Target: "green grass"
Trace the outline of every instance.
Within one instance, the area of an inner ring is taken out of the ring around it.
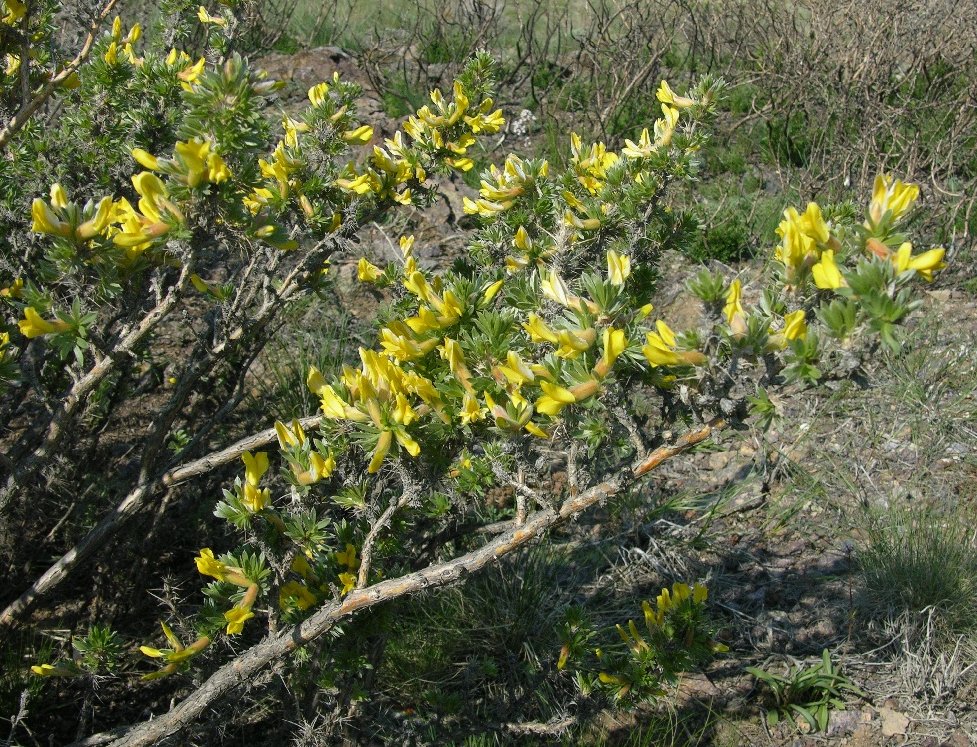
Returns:
[[[943,632],[952,636],[973,632],[977,627],[977,546],[974,541],[973,518],[959,512],[907,506],[877,514],[870,519],[867,529],[868,539],[856,558],[864,589],[864,606],[872,617],[895,618],[905,613],[925,615],[931,609]]]
[[[339,372],[344,362],[350,362],[357,346],[352,337],[353,324],[350,317],[341,309],[333,313],[324,312],[313,296],[293,309],[289,319],[277,336],[269,343],[259,358],[256,366],[251,395],[256,405],[275,418],[286,422],[317,413],[320,405],[317,398],[305,384],[310,367],[315,366],[326,376]]]

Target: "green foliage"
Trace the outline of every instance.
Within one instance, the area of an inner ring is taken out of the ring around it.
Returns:
[[[944,634],[953,635],[973,630],[977,616],[977,560],[973,541],[972,522],[965,514],[953,510],[941,511],[924,507],[886,511],[870,518],[867,524],[868,539],[857,554],[858,566],[863,585],[866,608],[872,617],[894,618],[904,613],[919,615],[931,610]]]
[[[767,724],[774,726],[782,719],[803,721],[811,731],[824,731],[827,727],[832,709],[844,708],[846,697],[852,695],[863,696],[862,691],[838,669],[831,659],[829,652],[825,649],[819,662],[807,667],[798,666],[789,670],[785,677],[754,667],[745,667],[747,671],[766,687],[772,702],[766,713]]]

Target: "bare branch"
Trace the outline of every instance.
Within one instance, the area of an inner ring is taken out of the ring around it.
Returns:
[[[398,499],[392,500],[389,506],[371,527],[363,543],[361,550],[361,559],[356,589],[360,589],[366,586],[370,569],[372,564],[372,551],[378,535],[387,525],[395,512],[409,503],[409,495],[405,494]]]

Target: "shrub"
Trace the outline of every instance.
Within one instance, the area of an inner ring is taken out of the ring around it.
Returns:
[[[96,40],[74,90],[38,89],[65,104],[61,118],[12,127],[3,168],[10,184],[3,258],[3,361],[8,475],[0,511],[18,520],[78,485],[101,487],[97,501],[82,493],[83,513],[103,516],[94,527],[73,526],[70,549],[0,613],[2,624],[15,626],[96,555],[125,584],[133,570],[105,549],[141,507],[191,477],[219,479],[222,465],[244,463],[213,512],[226,526],[210,527],[194,564],[208,582],[193,603],[168,590],[165,617],[137,669],[148,682],[204,670],[244,646],[170,712],[125,731],[125,744],[145,744],[183,729],[225,692],[329,632],[339,638],[344,620],[406,595],[455,583],[633,487],[660,465],[749,416],[750,401],[770,417],[768,392],[848,375],[850,359],[880,344],[898,350],[901,324],[916,304],[915,283],[942,268],[943,249],[915,252],[902,230],[919,188],[880,175],[864,217],[842,208],[785,210],[774,272],[751,303],[740,279],[701,276],[695,284],[707,312],[702,328],[674,331],[652,306],[661,253],[685,244],[695,225],[673,187],[693,182],[723,84],[706,75],[680,96],[663,81],[656,92],[662,116],[616,150],[571,133],[566,170],[513,154],[481,173],[479,195],[463,204],[478,225],[454,267],[433,272],[418,265],[413,235],[399,238],[401,258],[382,267],[360,256],[356,274],[390,298],[376,317],[376,342],[359,348],[360,365],[305,373],[322,413],[281,423],[218,449],[243,393],[247,372],[288,305],[329,291],[329,262],[351,252],[361,228],[407,206],[428,207],[439,179],[475,167],[470,148],[505,125],[492,97],[494,66],[484,53],[469,59],[447,95],[439,90],[388,139],[369,148],[376,133],[355,114],[359,89],[335,76],[309,90],[309,107],[272,128],[261,107],[276,87],[234,52],[236,20],[230,7],[213,16],[203,8],[185,26],[205,39],[202,57],[157,48],[117,22]],[[705,614],[705,588],[678,582],[645,609],[645,629],[619,627],[624,648],[599,659],[593,670],[608,701],[651,696],[714,649]],[[99,623],[61,658],[33,666],[39,676],[76,678],[90,692],[120,669],[121,635]],[[343,708],[366,696],[356,680],[367,653],[337,645],[311,664]],[[4,24],[22,34],[51,34],[9,0]],[[149,422],[121,449],[102,440],[135,414]],[[501,521],[486,521],[486,494],[505,490]]]

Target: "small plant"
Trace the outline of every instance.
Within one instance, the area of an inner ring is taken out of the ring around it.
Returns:
[[[746,671],[768,687],[773,699],[773,706],[765,712],[768,725],[774,726],[784,719],[801,719],[811,731],[824,731],[828,725],[830,709],[844,707],[846,694],[864,696],[863,692],[833,664],[829,652],[825,648],[820,662],[809,667],[799,667],[782,676],[754,667],[745,667]]]
[[[945,631],[959,634],[973,628],[977,613],[977,557],[974,553],[972,523],[952,514],[942,516],[932,511],[901,511],[887,512],[884,518],[874,520],[868,528],[868,540],[858,558],[865,594],[864,600],[871,615],[894,618],[904,613],[919,614],[930,608]]]

